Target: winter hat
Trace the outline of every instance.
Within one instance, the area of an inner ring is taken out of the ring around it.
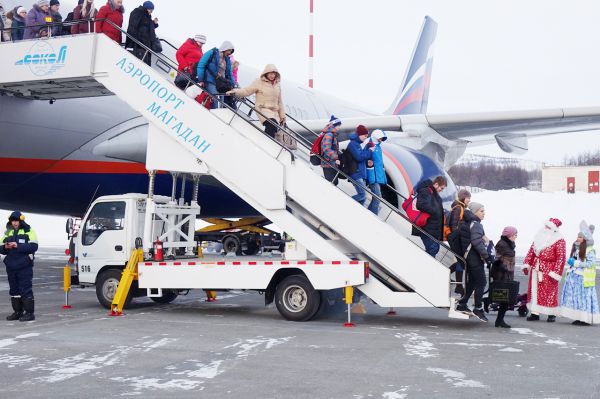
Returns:
[[[507,237],[511,237],[517,234],[518,232],[518,231],[515,227],[511,226],[508,226],[504,228],[501,235]]]
[[[329,123],[331,125],[334,127],[337,127],[341,125],[342,124],[341,120],[333,115],[332,114]]]
[[[17,14],[21,14],[23,12],[27,13],[27,10],[23,7],[19,7],[17,10]]]
[[[82,5],[84,1],[85,0],[78,0],[78,5]]]
[[[546,222],[545,226],[548,227],[553,230],[557,230],[562,224],[562,223],[563,222],[556,218],[551,218]]]
[[[19,211],[15,211],[10,214],[9,219],[8,217],[9,222],[16,221],[23,221],[25,220],[25,216]]]
[[[595,225],[589,225],[589,229],[592,234],[594,233],[595,229]]]
[[[471,198],[471,193],[466,189],[460,189],[457,196],[459,201],[464,202],[466,198]]]
[[[49,1],[47,0],[38,0],[37,2],[37,6],[40,7],[45,6],[49,6]]]
[[[146,9],[150,10],[154,10],[154,4],[150,1],[146,1],[143,3],[143,7]]]
[[[371,133],[371,137],[376,140],[380,140],[383,141],[387,140],[387,136],[386,136],[385,132],[379,129],[376,129]]]
[[[369,135],[369,132],[367,128],[363,125],[358,125],[356,129],[356,132],[358,136]]]
[[[471,212],[476,213],[481,209],[484,208],[484,205],[480,203],[475,202],[471,202],[468,206],[468,208]]]
[[[207,40],[206,36],[202,34],[198,34],[194,36],[194,40],[199,43],[205,44]]]
[[[233,54],[234,50],[234,45],[229,41],[224,41],[219,48],[219,51],[222,52],[229,50],[231,50]]]
[[[57,0],[50,0],[50,6],[59,5],[60,5],[60,2]]]

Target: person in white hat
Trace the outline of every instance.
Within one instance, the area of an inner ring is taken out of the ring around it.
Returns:
[[[37,38],[39,32],[43,25],[47,23],[52,22],[52,18],[49,13],[50,3],[48,0],[38,0],[33,6],[31,10],[28,13],[26,19],[26,27],[23,38],[24,40]]]
[[[201,59],[203,55],[203,46],[207,40],[206,36],[202,34],[197,34],[192,38],[188,38],[179,48],[176,53],[176,57],[178,64],[178,71],[184,71],[187,69],[191,71]]]
[[[387,185],[387,180],[384,165],[381,144],[388,138],[383,130],[377,129],[371,133],[370,140],[375,146],[370,147],[372,150],[372,157],[367,164],[367,181],[369,188],[377,197],[381,197],[381,185]],[[373,196],[368,208],[370,211],[377,215],[379,211],[380,204],[380,200]]]

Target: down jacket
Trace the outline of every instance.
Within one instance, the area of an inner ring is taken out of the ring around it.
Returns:
[[[245,88],[233,89],[233,93],[239,97],[247,97],[256,94],[256,108],[265,116],[258,114],[261,123],[265,122],[265,117],[269,119],[273,118],[278,122],[285,119],[285,109],[282,98],[280,81],[281,77],[276,67],[272,64],[267,64],[260,77],[254,81],[251,85]],[[271,72],[275,72],[277,76],[274,82],[270,82],[265,75]]]
[[[26,27],[23,38],[27,40],[28,39],[33,39],[37,37],[39,32],[42,28],[42,27],[38,25],[42,25],[47,24],[46,17],[51,17],[49,12],[45,12],[35,3],[32,8],[28,13],[26,20]]]
[[[123,15],[125,11],[122,6],[118,8],[115,6],[113,0],[108,0],[107,4],[101,7],[96,17],[98,20],[105,19],[110,21],[119,27],[122,27],[123,23]],[[103,33],[116,42],[121,44],[122,40],[122,35],[121,31],[117,29],[107,22],[103,21],[97,21],[95,27],[96,33]]]
[[[178,71],[184,71],[184,69],[190,67],[190,68],[200,61],[203,55],[203,51],[200,45],[193,39],[189,38],[179,48],[176,53],[176,57],[178,64]]]
[[[469,251],[466,257],[467,265],[472,266],[483,266],[484,261],[489,257],[487,249],[487,245],[488,241],[482,224],[480,219],[467,209],[464,214],[463,220],[459,226],[460,241],[462,247],[462,251],[460,255],[464,255],[467,251]],[[469,244],[471,247],[469,250]]]
[[[422,229],[436,239],[440,241],[443,239],[443,221],[444,217],[443,202],[437,191],[433,186],[433,182],[429,179],[424,180],[416,186],[415,191],[417,195],[416,199],[417,203],[416,206],[418,210],[429,214],[430,216],[426,224]],[[413,229],[413,235],[420,235],[418,230]]]

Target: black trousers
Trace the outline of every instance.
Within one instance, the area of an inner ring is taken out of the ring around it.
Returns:
[[[467,276],[466,290],[465,294],[459,303],[465,306],[473,293],[474,293],[474,302],[475,308],[480,309],[483,305],[482,301],[486,283],[486,277],[483,263],[479,264],[472,264],[468,263],[466,268]]]
[[[504,317],[508,309],[508,304],[504,303],[500,304],[499,305],[498,312],[496,320],[496,323],[498,323],[504,320]]]
[[[332,168],[323,168],[323,171],[325,179],[331,182],[335,185],[337,186],[338,184],[338,171]]]
[[[148,65],[151,66],[151,53],[149,52],[146,53],[146,50],[140,47],[135,46],[137,47],[133,50],[133,53],[136,57],[144,62]]]
[[[10,268],[6,268],[8,278],[9,286],[9,295],[14,297],[19,296],[23,298],[33,298],[32,282],[33,276],[33,267],[28,267],[16,269],[17,270]]]
[[[265,133],[267,133],[270,137],[275,138],[275,134],[276,134],[279,128],[279,126],[276,120],[272,118],[270,118],[263,123],[263,126],[265,126]]]

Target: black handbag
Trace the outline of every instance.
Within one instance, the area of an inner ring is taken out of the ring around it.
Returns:
[[[217,75],[215,84],[218,93],[225,93],[233,89],[233,87],[228,79],[225,78]]]
[[[161,53],[163,50],[162,45],[159,38],[157,37],[156,37],[152,40],[151,44],[151,48],[153,52],[157,53]]]
[[[517,297],[519,293],[519,281],[507,280],[509,281],[495,281],[490,283],[489,295],[490,303],[495,303],[513,305],[517,302]]]

